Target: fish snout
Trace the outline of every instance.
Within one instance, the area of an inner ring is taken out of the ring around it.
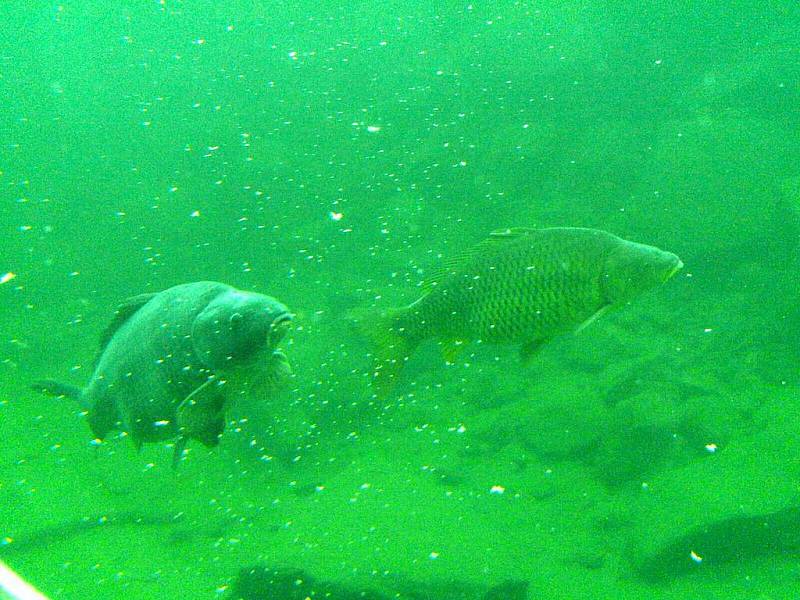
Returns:
[[[663,280],[665,282],[672,278],[676,274],[684,267],[684,263],[682,261],[677,255],[670,253],[664,252],[667,256],[667,266]]]

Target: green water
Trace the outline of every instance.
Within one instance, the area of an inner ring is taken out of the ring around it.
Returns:
[[[242,567],[300,568],[313,579],[394,598],[481,599],[490,587],[511,580],[528,584],[528,599],[704,598],[800,598],[800,415],[798,242],[800,230],[800,9],[794,0],[678,2],[396,2],[28,1],[0,2],[0,277],[0,466],[0,557],[53,598],[228,598]],[[597,227],[675,252],[687,267],[669,283],[580,332],[554,340],[525,368],[513,348],[473,345],[455,365],[446,365],[432,343],[410,358],[401,386],[384,402],[370,397],[368,348],[347,315],[412,302],[426,271],[499,227]],[[283,345],[296,373],[288,389],[268,401],[244,400],[229,408],[229,425],[216,450],[194,443],[176,471],[168,444],[134,445],[115,436],[96,450],[78,405],[30,392],[30,381],[51,376],[80,386],[88,380],[99,337],[122,298],[195,280],[215,280],[278,297],[296,313],[295,327]]]

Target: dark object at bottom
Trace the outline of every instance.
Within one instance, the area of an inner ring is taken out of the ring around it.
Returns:
[[[341,586],[327,582],[318,581],[300,569],[276,569],[260,566],[242,569],[233,587],[233,598],[237,600],[304,600],[310,599],[339,600],[390,600],[387,596],[369,590],[355,589],[346,589]]]
[[[800,507],[791,506],[774,512],[748,516],[734,516],[709,523],[701,524],[645,557],[638,566],[638,572],[645,581],[652,584],[664,583],[700,570],[707,572],[716,565],[736,563],[758,558],[779,557],[795,557],[800,555]]]
[[[528,597],[527,593],[528,589],[528,582],[524,581],[517,581],[511,580],[493,587],[483,596],[483,600],[526,600]]]
[[[301,569],[255,566],[241,570],[232,588],[232,599],[237,600],[421,600],[467,600],[471,598],[483,600],[527,600],[528,581],[508,581],[491,588],[483,595],[478,589],[472,593],[463,585],[453,585],[452,594],[438,586],[431,586],[423,582],[403,585],[404,591],[390,596],[370,589],[348,587],[338,584],[317,580]],[[431,591],[438,587],[438,591]]]

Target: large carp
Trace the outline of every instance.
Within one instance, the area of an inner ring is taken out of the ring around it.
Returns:
[[[34,388],[48,394],[76,398],[87,412],[89,425],[95,437],[101,441],[114,429],[125,431],[139,448],[143,443],[176,439],[174,461],[181,460],[187,439],[195,439],[207,446],[216,446],[225,425],[224,410],[233,393],[244,388],[269,393],[272,387],[292,372],[287,359],[277,348],[293,317],[285,305],[268,296],[239,290],[218,282],[196,282],[176,286],[161,292],[136,296],[123,303],[103,335],[91,378],[83,389],[48,380],[34,384]]]

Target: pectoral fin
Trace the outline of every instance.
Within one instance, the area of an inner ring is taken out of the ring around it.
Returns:
[[[213,417],[200,429],[192,431],[192,437],[198,440],[207,447],[214,447],[218,445],[220,437],[225,426],[224,420],[220,415]],[[175,441],[172,464],[173,469],[177,467],[184,455],[189,436],[183,434]]]
[[[613,304],[605,304],[598,310],[581,324],[575,331],[576,334],[580,332],[599,318],[610,310]]]
[[[216,445],[218,437],[224,427],[224,422],[222,415],[224,404],[224,397],[218,386],[218,381],[212,377],[207,380],[186,397],[177,408],[176,415],[180,436],[175,445],[174,463],[180,460],[187,441],[190,438],[199,440],[206,445]]]
[[[189,407],[195,406],[199,404],[204,404],[204,396],[208,396],[209,389],[216,380],[212,377],[209,377],[206,381],[193,390],[180,404],[177,409],[179,413]]]

